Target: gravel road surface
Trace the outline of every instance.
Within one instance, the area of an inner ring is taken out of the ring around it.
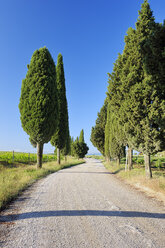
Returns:
[[[27,190],[6,210],[1,213],[0,220],[0,247],[11,248],[72,248],[82,248],[86,247],[91,248],[135,248],[148,248],[152,247],[161,248],[165,248],[165,206],[160,202],[152,198],[148,197],[143,193],[125,184],[105,169],[100,161],[92,159],[86,159],[86,163],[81,165],[59,171],[39,181]]]

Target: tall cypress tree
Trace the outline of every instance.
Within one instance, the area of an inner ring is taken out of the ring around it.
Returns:
[[[110,102],[108,105],[107,114],[106,133],[107,131],[108,135],[106,138],[107,148],[106,146],[107,154],[112,158],[116,158],[117,160],[117,164],[120,165],[120,158],[124,155],[123,152],[123,138],[122,140],[123,131],[122,127],[119,123],[116,117],[116,115],[113,111],[111,107]]]
[[[110,108],[109,106],[110,102],[107,107],[107,118],[105,128],[105,141],[104,148],[104,152],[106,159],[106,161],[109,161],[111,157],[110,152],[109,136],[110,126]]]
[[[55,65],[53,60],[47,48],[45,47],[37,50],[33,53],[27,72],[26,77],[22,82],[21,95],[20,99],[19,108],[21,116],[20,116],[22,124],[24,130],[37,145],[37,168],[42,168],[42,161],[43,147],[44,143],[49,142],[57,126],[58,114],[57,90],[56,79],[56,74]]]
[[[84,142],[82,143],[86,142],[84,140],[84,130],[82,129],[80,133],[79,140],[79,142]]]
[[[62,153],[65,157],[65,161],[67,161],[67,154],[68,156],[71,152],[71,139],[69,129],[68,127],[67,131],[67,135],[65,141],[65,145],[63,149],[62,148]]]
[[[120,111],[124,98],[122,90],[121,91],[122,82],[121,78],[123,65],[123,57],[120,53],[114,65],[114,66],[112,74],[109,74],[109,83],[107,95],[108,95],[108,103],[109,101],[107,112],[107,119],[105,133],[105,147],[107,155],[108,156],[114,157],[114,156],[118,157],[118,162],[120,157],[124,155],[123,152],[123,147],[127,145],[128,145],[126,136],[124,130],[125,119],[124,121],[123,118],[122,120]]]
[[[104,104],[100,111],[97,115],[98,116],[96,120],[96,124],[93,128],[92,126],[90,141],[91,139],[92,144],[104,155],[104,151],[105,135],[105,128],[107,116],[107,103],[108,105],[107,99],[105,99]]]
[[[51,144],[56,147],[57,147],[57,161],[59,165],[60,163],[60,152],[65,146],[65,142],[67,138],[68,134],[68,118],[67,101],[66,97],[65,78],[64,73],[63,58],[61,54],[58,55],[56,70],[57,91],[58,93],[58,107],[59,111],[58,120],[58,125],[56,131],[52,137],[51,140]]]
[[[157,103],[155,100],[155,105],[156,106],[152,105],[153,109],[154,107],[158,108],[159,106],[159,111],[154,111],[154,120],[157,121],[157,124],[162,133],[161,138],[165,137],[163,133],[165,130],[165,69],[164,71],[165,65],[165,20],[163,24],[161,24],[157,23],[155,27],[154,32],[148,39],[143,42],[141,46],[143,55],[144,67],[145,70],[152,80],[152,84],[153,90],[155,93],[157,97]],[[161,149],[165,149],[163,145]]]

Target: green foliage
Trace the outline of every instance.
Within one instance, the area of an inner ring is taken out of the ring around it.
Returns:
[[[87,145],[85,144],[87,143],[81,142],[75,142],[73,145],[73,150],[74,156],[78,157],[79,158],[84,158],[87,153],[89,149]]]
[[[109,149],[110,157],[115,158],[123,156],[123,143],[121,137],[123,135],[119,134],[122,133],[122,129],[117,120],[115,115],[111,109],[109,104],[108,106],[109,106],[108,112],[109,111],[108,119],[107,121],[109,125],[109,136],[108,134],[109,142]]]
[[[122,87],[120,87],[120,91],[122,91],[123,99],[120,104],[120,109],[119,111],[121,120],[124,122],[125,133],[126,133],[129,146],[141,151],[145,154],[151,154],[156,152],[161,149],[161,138],[162,134],[160,131],[158,123],[156,119],[161,114],[160,107],[158,106],[159,98],[159,94],[153,88],[153,81],[151,77],[146,73],[144,65],[143,52],[142,54],[141,44],[148,40],[153,33],[155,29],[155,24],[150,7],[147,1],[144,1],[136,24],[136,31],[129,30],[128,34],[125,40],[126,44],[123,53],[123,64],[120,78],[122,83]],[[156,118],[155,117],[156,112],[158,113]],[[123,90],[124,87],[127,90]]]
[[[65,142],[65,146],[62,150],[62,154],[65,156],[71,154],[71,138],[69,132],[69,127],[68,129],[67,136]]]
[[[57,124],[58,114],[57,97],[56,76],[55,65],[53,60],[47,48],[45,47],[35,51],[31,59],[26,76],[26,77],[22,82],[21,94],[19,106],[21,122],[24,130],[31,138],[33,140],[37,143],[43,144],[49,142],[56,128]]]
[[[144,163],[144,158],[142,157],[138,157],[136,161],[134,161],[138,164],[139,164],[143,165]]]
[[[67,101],[66,97],[65,78],[64,73],[63,58],[61,54],[58,55],[56,70],[57,91],[58,93],[58,108],[59,112],[58,117],[58,125],[56,130],[51,139],[51,143],[54,147],[55,146],[61,150],[62,149],[65,147],[66,141],[68,138],[68,131],[69,127],[68,122],[68,116]]]
[[[80,144],[82,141],[82,143],[86,142],[84,140],[84,133],[83,128],[80,133],[79,140]]]
[[[96,124],[93,128],[92,126],[90,141],[91,139],[92,144],[104,155],[104,151],[105,135],[105,128],[107,116],[107,99],[106,99],[103,106],[100,111],[97,115],[98,116],[96,120]]]
[[[108,97],[111,108],[114,115],[115,122],[114,124],[119,130],[123,129],[120,138],[120,133],[113,139],[111,138],[114,150],[116,151],[118,142],[127,144],[129,147],[142,152],[146,157],[164,149],[165,145],[165,81],[164,83],[165,75],[164,69],[165,61],[164,51],[165,43],[165,29],[164,25],[156,24],[151,10],[147,0],[145,0],[139,13],[138,19],[136,23],[136,29],[129,28],[125,40],[125,46],[122,56],[120,53],[114,66],[113,73],[109,75]],[[110,134],[107,129],[112,127],[106,127],[106,132],[105,145],[107,155],[109,151],[107,147],[111,145],[108,137]],[[149,159],[146,159],[145,162],[147,175],[152,176]]]
[[[83,128],[80,133],[80,137],[79,138],[77,137],[75,141],[73,139],[72,142],[72,155],[77,157],[80,158],[84,158],[87,153],[89,149],[86,143],[85,144],[85,140],[83,143],[84,137],[84,133]]]
[[[32,146],[35,148],[37,147],[37,143],[30,137],[29,136],[29,140]]]

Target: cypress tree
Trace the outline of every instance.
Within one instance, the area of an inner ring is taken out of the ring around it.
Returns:
[[[120,53],[114,65],[114,66],[112,74],[109,74],[109,83],[107,95],[108,97],[108,103],[109,101],[107,112],[107,119],[105,131],[105,147],[107,155],[108,156],[110,156],[114,158],[114,156],[118,157],[118,164],[119,162],[119,158],[124,155],[123,150],[124,152],[124,148],[127,144],[127,139],[124,130],[125,118],[124,121],[121,117],[121,115],[120,111],[122,104],[122,102],[124,99],[123,93],[121,89],[122,83],[121,77],[122,73],[123,63],[123,57]]]
[[[83,143],[84,137],[84,132],[82,128],[80,135],[81,137],[78,138],[78,136],[73,144],[73,152],[74,156],[78,157],[79,158],[84,158],[84,157],[87,153],[89,149],[86,143],[85,144],[85,140]]]
[[[67,155],[71,153],[71,140],[69,132],[69,128],[68,130],[67,135],[65,142],[65,146],[62,150],[62,153],[65,157],[65,161],[67,161]]]
[[[104,147],[105,155],[107,161],[110,161],[111,156],[110,155],[110,149],[109,138],[110,122],[110,108],[109,106],[110,102],[107,107],[107,118],[105,128],[105,143]]]
[[[37,145],[37,168],[42,168],[42,161],[43,147],[44,143],[49,142],[57,126],[58,112],[57,94],[56,75],[55,65],[53,60],[47,48],[46,47],[36,50],[33,54],[27,71],[26,78],[22,82],[21,94],[19,106],[21,123],[24,130]]]
[[[105,137],[105,128],[107,116],[107,103],[108,105],[107,99],[105,99],[104,104],[100,111],[97,115],[98,116],[96,120],[96,124],[93,128],[92,126],[90,141],[91,139],[92,144],[104,155],[104,151]]]
[[[82,143],[86,142],[84,140],[84,130],[82,129],[80,133],[79,140],[79,142],[84,142]]]
[[[128,89],[124,91],[124,99],[121,110],[127,117],[127,121],[125,125],[125,130],[129,143],[133,147],[137,150],[143,152],[145,159],[145,164],[146,176],[150,178],[152,177],[150,162],[150,155],[157,152],[161,150],[162,144],[164,141],[164,135],[159,125],[162,119],[161,113],[164,107],[159,105],[160,101],[160,92],[156,89],[158,89],[159,82],[154,82],[153,78],[148,73],[145,67],[144,60],[144,55],[141,47],[154,33],[156,25],[149,5],[147,1],[145,0],[139,13],[139,17],[136,24],[136,29],[133,35],[133,31],[131,37],[129,34],[126,40],[126,45],[123,53],[126,63],[124,64],[128,67],[123,67],[123,71],[124,71],[122,79],[124,83],[122,87]]]
[[[29,140],[32,146],[35,148],[37,147],[37,143],[30,137],[29,136]]]
[[[144,40],[141,46],[143,55],[144,68],[146,72],[150,77],[152,80],[152,84],[153,90],[155,93],[155,97],[157,97],[157,103],[155,99],[155,105],[151,104],[153,108],[159,108],[159,112],[158,110],[154,111],[154,119],[159,127],[159,129],[161,132],[161,138],[165,137],[164,133],[165,127],[165,69],[164,71],[165,65],[165,20],[163,24],[161,24],[157,23],[155,27],[154,32],[147,40]],[[162,142],[161,146],[164,143],[165,146],[165,142]],[[163,145],[161,149],[165,149]]]
[[[60,152],[65,146],[65,142],[67,138],[68,134],[68,118],[67,101],[66,97],[65,78],[64,73],[63,58],[61,54],[58,55],[56,70],[57,91],[58,93],[58,107],[59,111],[58,120],[58,125],[56,131],[52,137],[51,140],[51,144],[56,147],[57,147],[57,161],[59,165],[60,163]]]
[[[121,138],[122,130],[121,126],[119,124],[115,114],[112,110],[110,104],[108,106],[108,117],[107,121],[109,124],[109,132],[108,137],[109,135],[109,142],[108,140],[109,145],[109,149],[110,157],[118,159],[117,160],[118,167],[120,164],[120,159],[122,155],[123,157],[123,142]]]
[[[67,133],[65,141],[65,145],[63,149],[62,148],[62,153],[65,157],[65,161],[67,161],[67,155],[69,155],[71,151],[71,140],[69,128],[69,118],[68,113],[68,109],[67,107],[66,118],[66,123]]]
[[[73,149],[74,142],[74,138],[72,137],[70,137],[71,142],[70,149],[71,147],[70,155],[73,156],[74,156],[74,147]]]

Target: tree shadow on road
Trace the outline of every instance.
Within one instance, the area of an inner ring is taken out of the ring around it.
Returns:
[[[165,214],[161,213],[138,212],[136,211],[112,211],[92,210],[58,210],[56,211],[42,211],[30,212],[19,214],[13,214],[0,217],[0,222],[1,224],[15,220],[32,219],[36,218],[55,217],[59,217],[66,216],[70,217],[75,216],[94,216],[98,217],[99,216],[114,217],[133,218],[142,218],[165,219]]]
[[[113,174],[115,173],[107,172],[98,172],[94,171],[96,172],[90,171],[67,171],[63,172],[57,172],[60,173],[64,174],[63,173],[65,174],[66,173],[69,174],[67,173],[71,174],[69,173],[73,174],[71,173],[75,174],[74,173],[80,174],[82,173],[89,174]]]

